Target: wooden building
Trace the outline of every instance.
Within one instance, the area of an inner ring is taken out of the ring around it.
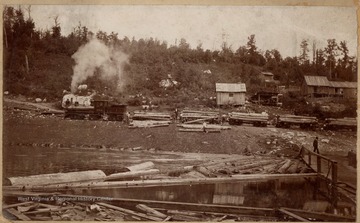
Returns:
[[[305,81],[303,82],[302,87],[302,92],[305,96],[306,95],[314,97],[323,96],[328,96],[330,91],[329,90],[329,82],[326,76],[304,76]]]
[[[246,86],[244,83],[216,83],[216,85],[217,105],[243,105],[245,104],[245,100]]]
[[[348,98],[356,98],[357,96],[357,82],[345,82],[333,81],[329,81],[330,89],[330,94],[337,96]]]
[[[274,74],[270,72],[261,72],[260,75],[260,77],[263,81],[268,82],[273,82],[274,80]]]
[[[357,82],[348,82],[334,81],[330,81],[324,76],[304,76],[304,81],[301,87],[303,96],[304,95],[314,97],[332,97],[336,96],[337,97],[356,98],[357,96]]]

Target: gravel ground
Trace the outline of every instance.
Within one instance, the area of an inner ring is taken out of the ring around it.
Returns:
[[[341,132],[319,131],[306,131],[298,129],[282,129],[271,126],[265,127],[254,127],[249,125],[233,126],[231,130],[223,130],[219,133],[187,132],[179,132],[175,123],[167,127],[130,129],[123,123],[117,122],[74,120],[64,120],[61,115],[57,116],[41,115],[33,110],[23,110],[30,106],[36,106],[36,104],[22,103],[20,109],[15,109],[20,105],[14,101],[5,101],[3,117],[3,139],[4,151],[12,145],[63,147],[69,147],[73,148],[80,147],[113,148],[124,149],[141,147],[142,149],[160,151],[168,151],[188,153],[231,154],[242,154],[246,152],[292,157],[297,155],[301,145],[311,148],[314,137],[319,135],[319,144],[320,152],[333,158],[339,157],[342,163],[346,162],[344,158],[350,150],[356,150],[356,133],[345,131]],[[349,167],[355,175],[350,178],[356,178],[356,168]]]

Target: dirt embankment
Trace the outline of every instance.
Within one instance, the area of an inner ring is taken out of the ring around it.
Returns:
[[[237,126],[231,126],[231,130],[225,130],[220,133],[201,133],[179,132],[175,124],[172,124],[168,127],[134,129],[130,129],[124,123],[118,122],[93,121],[79,120],[64,120],[62,115],[56,116],[42,115],[34,110],[18,109],[18,104],[13,102],[5,101],[4,110],[4,144],[25,145],[64,147],[88,146],[125,148],[142,147],[146,149],[151,149],[167,151],[233,154],[240,154],[245,151],[249,151],[253,153],[288,155],[293,155],[298,152],[299,146],[303,145],[309,148],[312,148],[312,142],[315,136],[320,137],[320,151],[325,154],[346,156],[349,150],[355,150],[356,146],[356,133],[345,131],[341,132],[321,131],[305,131],[298,129],[288,129],[276,128],[269,126],[265,128],[261,127],[254,127],[249,125]],[[23,104],[21,106],[30,106],[30,104]]]
[[[311,149],[314,138],[318,135],[320,153],[330,157],[339,162],[339,172],[344,171],[344,179],[356,183],[356,169],[348,165],[347,155],[350,150],[356,151],[356,132],[342,131],[335,132],[329,131],[306,131],[296,128],[290,129],[276,128],[272,126],[264,127],[254,127],[249,125],[237,126],[231,126],[231,130],[224,130],[219,133],[187,132],[179,132],[176,124],[172,124],[168,127],[130,129],[124,123],[116,122],[76,120],[64,120],[62,114],[54,115],[42,115],[34,106],[38,108],[36,104],[28,103],[17,103],[13,101],[5,101],[3,117],[3,133],[4,151],[8,150],[11,146],[58,147],[74,149],[79,148],[97,148],[102,149],[106,148],[115,149],[120,151],[135,148],[152,151],[170,151],[186,153],[221,154],[265,154],[278,156],[291,157],[298,155],[300,147],[303,145]]]

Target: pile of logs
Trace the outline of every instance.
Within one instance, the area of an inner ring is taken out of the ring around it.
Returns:
[[[255,126],[261,126],[266,127],[268,122],[269,117],[267,113],[246,113],[232,112],[230,113],[229,114],[229,124],[232,125],[240,125],[244,123],[251,124],[252,124]]]
[[[115,209],[110,207],[102,206],[101,203],[92,204],[89,202],[63,202],[59,204],[61,205],[42,203],[30,201],[25,202],[3,206],[3,212],[6,217],[13,220],[36,221],[110,221],[114,221],[135,220],[132,218],[127,218],[124,212]]]
[[[188,110],[183,110],[180,114],[180,121],[185,124],[192,124],[197,123],[197,124],[206,122],[207,123],[221,123],[221,117],[219,113],[219,112],[208,111]]]
[[[333,118],[329,118],[325,120],[325,124],[324,129],[331,130],[345,129],[349,129],[355,131],[357,130],[357,122],[356,118],[345,118],[337,119]]]
[[[243,206],[234,206],[218,204],[201,204],[180,202],[144,200],[132,199],[99,197],[72,195],[61,195],[49,196],[48,201],[42,202],[29,201],[3,205],[3,216],[9,220],[40,221],[154,221],[158,222],[167,221],[188,221],[195,222],[206,221],[211,222],[234,221],[243,221],[247,222],[260,221],[312,221],[310,220],[320,221],[354,222],[355,218],[353,217],[295,209],[282,207],[278,208],[262,208]]]
[[[164,127],[168,126],[171,122],[172,117],[169,113],[155,112],[151,112],[135,111],[133,115],[129,118],[132,120],[129,125],[130,128],[145,128],[160,127]]]
[[[316,117],[306,116],[288,115],[282,115],[278,117],[277,118],[276,123],[276,127],[283,127],[288,128],[293,125],[297,125],[301,127],[299,128],[312,128],[317,127],[318,122]]]
[[[245,156],[242,158],[230,158],[226,160],[206,163],[196,166],[192,167],[185,167],[182,173],[180,169],[178,172],[173,171],[168,174],[173,177],[177,173],[185,174],[189,177],[218,177],[229,176],[236,177],[237,175],[248,174],[287,174],[308,173],[312,171],[306,164],[299,160],[295,159],[287,159],[276,157],[250,156]],[[202,176],[198,175],[199,172]],[[197,172],[196,174],[193,172]]]

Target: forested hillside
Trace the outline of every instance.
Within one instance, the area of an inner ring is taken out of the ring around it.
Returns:
[[[61,34],[61,26],[55,17],[53,27],[49,30],[39,30],[31,17],[27,17],[21,8],[5,7],[3,14],[4,19],[3,44],[4,65],[3,70],[4,90],[14,95],[20,94],[31,97],[38,97],[56,100],[62,97],[63,90],[69,90],[72,82],[73,68],[76,64],[73,55],[93,38],[96,38],[111,49],[120,52],[127,57],[121,67],[121,74],[115,83],[110,77],[107,82],[101,78],[104,67],[95,67],[94,75],[79,83],[88,85],[90,89],[101,91],[106,87],[109,93],[115,96],[136,94],[141,93],[150,97],[170,95],[180,98],[209,97],[215,95],[215,82],[243,82],[247,84],[248,92],[254,92],[260,84],[258,74],[262,71],[268,71],[274,73],[275,79],[279,80],[281,84],[287,86],[300,84],[304,75],[319,75],[328,76],[330,80],[356,81],[356,58],[350,56],[345,40],[337,40],[329,38],[327,46],[323,49],[319,48],[308,40],[302,40],[298,57],[283,57],[277,49],[259,49],[256,45],[256,36],[250,33],[247,42],[242,44],[238,49],[234,49],[225,42],[221,46],[221,50],[212,51],[208,49],[203,49],[201,44],[195,47],[190,46],[185,39],[180,39],[177,44],[171,45],[154,37],[149,39],[136,39],[132,37],[122,37],[113,32],[91,31],[80,23],[67,37]],[[178,83],[166,88],[159,85],[161,80],[171,79],[171,83]],[[122,85],[121,91],[117,91],[114,83]],[[110,61],[116,61],[115,56],[111,56]]]

